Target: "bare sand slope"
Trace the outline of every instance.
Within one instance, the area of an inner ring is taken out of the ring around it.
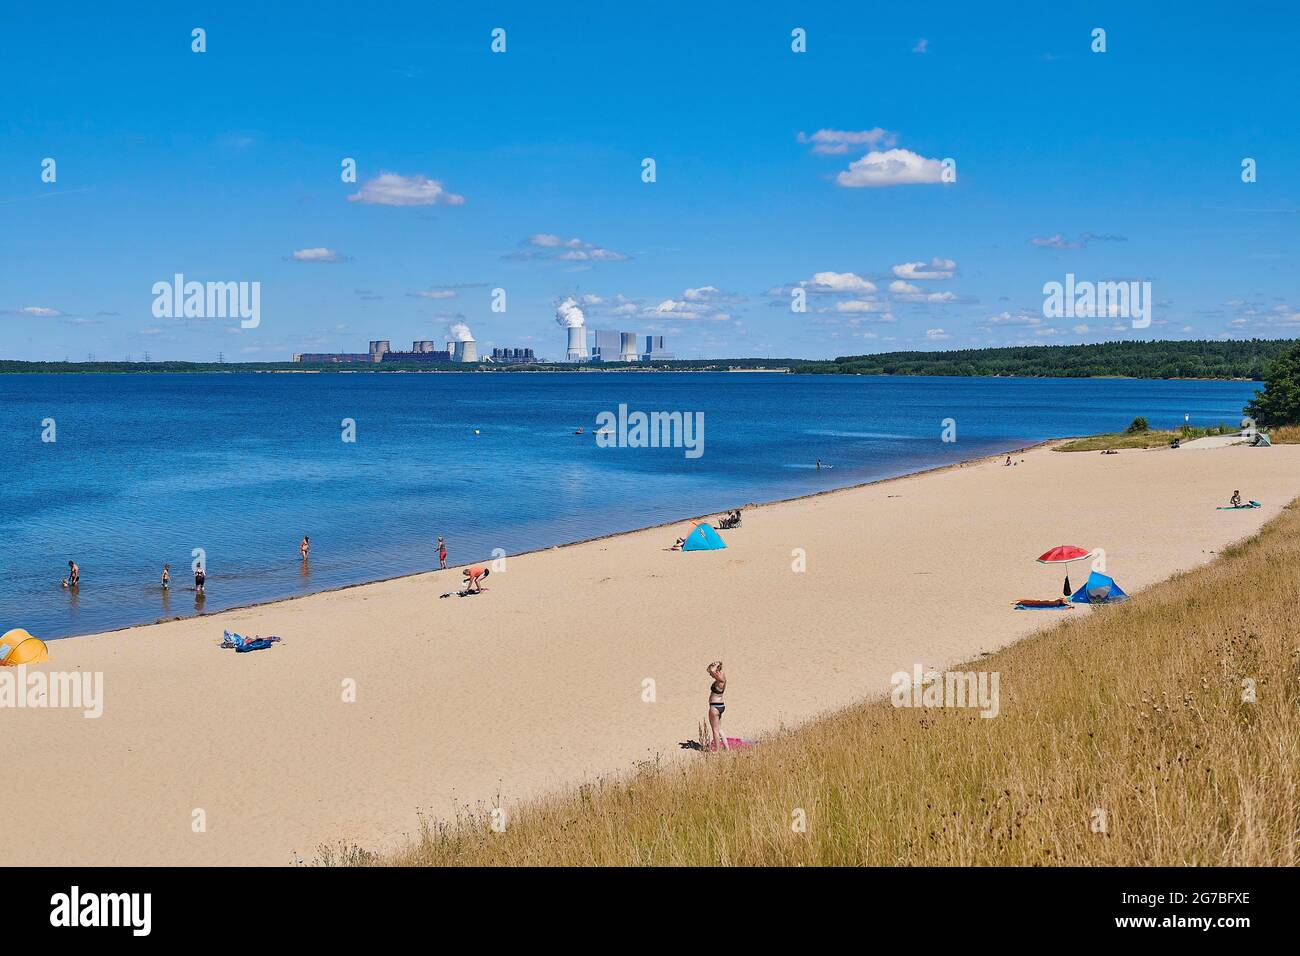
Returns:
[[[893,671],[967,660],[1087,608],[1066,612],[1015,612],[1013,598],[1059,596],[1062,576],[1032,559],[1057,543],[1105,548],[1109,570],[1130,592],[1210,559],[1223,545],[1252,533],[1300,492],[1300,446],[1221,448],[1199,454],[1154,450],[1108,456],[1033,450],[1013,469],[993,461],[750,510],[724,552],[677,553],[666,550],[680,529],[655,529],[509,560],[484,596],[438,599],[460,582],[458,569],[194,619],[53,643],[48,669],[103,671],[106,703],[99,720],[68,711],[0,710],[6,741],[0,798],[8,809],[0,826],[0,864],[286,864],[314,857],[321,842],[350,841],[381,850],[417,827],[417,811],[446,817],[467,804],[492,807],[656,759],[702,759],[679,750],[705,714],[708,660],[724,658],[729,679],[725,725],[733,735],[756,735],[886,691]],[[223,628],[284,637],[274,649],[245,655],[216,648]],[[1234,488],[1265,505],[1253,511],[1217,511]],[[793,549],[806,552],[807,572],[792,571]],[[344,680],[356,681],[357,701],[343,702]],[[206,814],[206,832],[192,830],[195,809]],[[642,701],[646,678],[655,681],[655,702]]]

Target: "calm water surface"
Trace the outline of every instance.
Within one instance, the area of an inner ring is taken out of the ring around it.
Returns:
[[[722,509],[868,481],[1005,450],[1049,437],[1119,430],[1140,413],[1155,427],[1239,421],[1253,383],[676,373],[318,374],[0,375],[0,631],[22,625],[40,637],[59,637],[234,606],[429,569],[437,535],[446,535],[453,566],[484,558],[499,547],[509,554]],[[704,455],[688,460],[681,449],[598,448],[593,434],[597,415],[622,403],[631,410],[704,412]],[[190,570],[194,548],[207,555],[207,596],[197,603]],[[79,562],[83,582],[75,595],[60,587],[69,558]],[[303,570],[296,549],[304,533],[313,540],[310,568]],[[164,562],[172,565],[174,590],[164,595],[157,583]],[[956,419],[957,442],[939,440],[945,418]],[[41,441],[44,419],[55,419],[57,442]],[[342,441],[344,418],[356,422],[356,442]],[[835,466],[818,472],[816,458]]]

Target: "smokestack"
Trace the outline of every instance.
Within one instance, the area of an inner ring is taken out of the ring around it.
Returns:
[[[587,355],[585,327],[581,325],[568,327],[568,342],[566,360],[574,363],[586,361]]]
[[[621,343],[619,361],[634,362],[638,360],[636,341],[636,333],[632,332],[621,332],[620,337]]]
[[[588,357],[585,330],[585,314],[574,297],[569,296],[555,304],[555,316],[557,325],[568,330],[568,336],[566,358],[567,362],[585,362]]]
[[[474,340],[469,339],[455,342],[455,361],[468,363],[477,362],[477,355],[476,344]]]

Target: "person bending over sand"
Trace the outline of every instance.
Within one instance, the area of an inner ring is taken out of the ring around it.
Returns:
[[[707,671],[712,680],[709,695],[708,715],[709,723],[712,733],[712,742],[711,749],[717,750],[720,745],[724,750],[729,749],[726,738],[723,734],[721,727],[721,720],[726,708],[722,698],[726,688],[726,679],[723,669],[723,662],[719,660],[708,665]]]
[[[463,584],[465,593],[479,593],[482,589],[481,583],[490,573],[488,568],[481,566],[472,566],[463,570],[464,580]]]

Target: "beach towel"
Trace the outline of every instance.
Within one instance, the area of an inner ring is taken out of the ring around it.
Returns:
[[[1222,506],[1217,508],[1216,510],[1237,510],[1250,509],[1262,507],[1261,503],[1252,500],[1245,504],[1234,506]]]
[[[220,647],[228,649],[233,648],[238,653],[243,653],[251,651],[269,648],[273,643],[280,642],[281,638],[277,636],[266,638],[250,639],[229,631],[223,631],[223,640]]]
[[[260,638],[260,639],[245,641],[237,645],[235,648],[236,653],[243,653],[270,648],[277,639]]]
[[[1049,601],[1045,600],[1025,599],[1021,599],[1014,603],[1014,609],[1021,610],[1068,609],[1072,606],[1062,598]]]

